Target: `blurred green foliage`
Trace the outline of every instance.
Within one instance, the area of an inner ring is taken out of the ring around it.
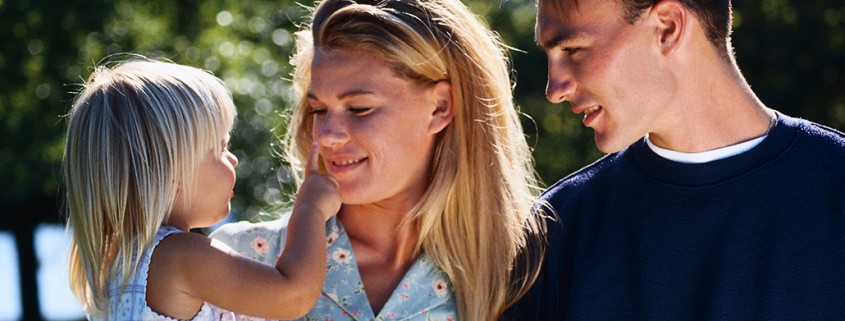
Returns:
[[[207,69],[224,80],[231,90],[240,113],[231,144],[240,161],[232,214],[234,219],[251,219],[287,198],[292,187],[286,167],[276,155],[278,137],[285,131],[281,113],[292,103],[289,78],[294,33],[306,17],[313,0],[169,0],[85,0],[63,1],[33,0],[0,0],[0,197],[0,228],[16,231],[25,320],[38,320],[38,297],[34,290],[36,263],[31,242],[34,225],[43,221],[62,222],[60,169],[66,123],[63,119],[80,84],[103,58],[113,54],[131,52]],[[817,0],[735,0],[733,43],[741,70],[764,103],[787,114],[812,120],[842,130],[845,124],[845,2]],[[524,114],[525,131],[534,150],[536,167],[547,185],[602,156],[593,145],[592,132],[580,124],[580,118],[569,111],[569,105],[553,105],[545,101],[546,62],[544,54],[537,49],[533,33],[535,10],[534,0],[466,0],[467,4],[510,44],[517,104]]]
[[[0,1],[0,148],[0,206],[16,209],[31,199],[55,199],[60,187],[60,165],[66,114],[75,91],[97,63],[110,54],[132,52],[208,69],[225,81],[232,91],[240,114],[231,145],[240,160],[233,213],[240,219],[251,217],[283,199],[290,187],[286,168],[274,154],[276,138],[285,131],[280,112],[291,104],[289,58],[293,49],[292,34],[306,17],[311,1],[273,0],[178,0],[172,1],[102,0],[50,1],[42,0]],[[802,117],[841,129],[845,128],[845,100],[843,66],[845,55],[845,5],[840,1],[750,0],[736,2],[734,42],[738,63],[754,89],[765,103],[790,115]],[[567,106],[554,106],[544,100],[546,61],[534,42],[534,2],[530,0],[491,1],[474,0],[466,2],[514,49],[511,54],[517,102],[524,114],[525,131],[535,151],[537,168],[547,185],[602,156],[593,146],[591,130],[581,127],[579,117],[570,113]],[[0,216],[0,228],[8,228],[8,223],[18,211],[5,211]],[[46,217],[60,222],[60,215],[51,214]]]

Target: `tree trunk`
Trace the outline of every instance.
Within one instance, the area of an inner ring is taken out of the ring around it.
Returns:
[[[18,262],[20,286],[20,290],[22,305],[22,320],[33,321],[39,321],[43,320],[41,314],[38,293],[37,279],[38,263],[34,245],[34,230],[35,226],[30,224],[22,224],[14,227],[14,231],[15,241],[19,259]]]
[[[11,225],[14,234],[18,257],[18,262],[21,300],[22,304],[22,320],[29,321],[40,321],[44,320],[41,313],[38,291],[37,273],[39,269],[39,264],[35,244],[35,230],[38,224],[59,220],[59,215],[57,211],[55,195],[39,195],[28,199],[19,206],[12,208],[7,217],[17,218]]]

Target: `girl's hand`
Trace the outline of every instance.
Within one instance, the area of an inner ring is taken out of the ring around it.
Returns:
[[[310,207],[323,214],[326,220],[337,213],[341,205],[341,200],[337,183],[329,174],[320,172],[319,147],[319,143],[315,140],[311,146],[311,151],[308,158],[305,170],[305,178],[300,188],[295,202],[294,207]]]

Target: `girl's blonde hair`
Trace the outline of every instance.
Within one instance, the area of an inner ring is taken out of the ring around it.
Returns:
[[[177,193],[182,193],[187,205],[190,201],[189,191],[180,187],[189,185],[207,151],[222,152],[222,139],[232,128],[237,113],[230,93],[219,79],[200,69],[171,63],[144,59],[133,59],[110,68],[102,66],[96,68],[73,103],[68,119],[67,137],[63,162],[63,173],[66,186],[68,229],[72,230],[69,277],[73,292],[89,314],[102,317],[108,314],[108,292],[111,282],[121,280],[123,284],[137,269],[140,253],[147,248],[173,208]]]
[[[462,320],[497,320],[504,310],[526,292],[538,274],[543,241],[543,226],[537,200],[540,189],[532,159],[512,97],[512,87],[504,45],[459,0],[324,0],[314,10],[310,27],[297,33],[297,51],[292,60],[294,67],[294,86],[299,100],[292,113],[285,146],[288,159],[301,170],[310,148],[312,116],[308,114],[306,97],[310,84],[310,68],[315,50],[355,50],[370,54],[392,67],[396,74],[424,86],[441,81],[451,82],[454,114],[453,122],[438,137],[432,163],[432,172],[426,193],[405,222],[415,222],[419,229],[418,250],[424,249],[449,276],[456,296],[459,316]]]

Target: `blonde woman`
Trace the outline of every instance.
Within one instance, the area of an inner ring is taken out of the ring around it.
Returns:
[[[300,100],[293,110],[287,138],[288,155],[293,164],[301,164],[312,151],[312,141],[316,141],[323,169],[338,183],[342,204],[336,218],[327,223],[327,275],[321,299],[303,320],[496,320],[507,306],[521,296],[538,271],[528,254],[527,245],[541,239],[542,225],[533,211],[538,190],[529,150],[511,97],[511,87],[504,49],[496,37],[458,0],[355,1],[325,0],[315,8],[310,27],[297,33],[294,84]],[[246,255],[268,263],[281,253],[287,226],[284,220],[255,224],[243,222],[226,225],[211,234]]]
[[[191,228],[210,226],[226,217],[229,212],[237,160],[227,147],[236,112],[230,94],[219,79],[202,70],[187,66],[138,58],[110,67],[97,67],[78,96],[68,117],[68,131],[64,159],[64,173],[67,186],[68,226],[72,231],[70,278],[72,289],[92,320],[232,320],[235,316],[226,310],[259,317],[294,318],[302,315],[313,307],[323,284],[325,221],[341,204],[333,178],[317,173],[317,154],[310,155],[312,160],[290,220],[286,251],[270,266],[242,257],[220,242],[189,232]]]

